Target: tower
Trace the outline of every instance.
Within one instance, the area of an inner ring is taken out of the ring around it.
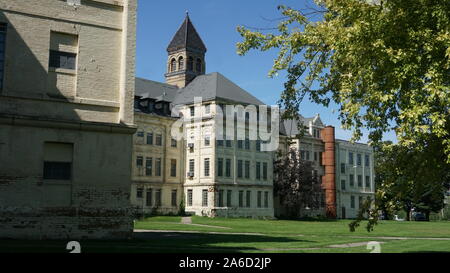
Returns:
[[[167,71],[165,75],[167,83],[182,88],[191,82],[196,76],[205,74],[206,65],[205,64],[205,54],[207,50],[203,42],[194,27],[189,17],[188,13],[187,13],[184,21],[174,36],[167,49],[168,54]]]

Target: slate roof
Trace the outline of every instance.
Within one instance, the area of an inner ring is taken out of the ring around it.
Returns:
[[[184,21],[176,33],[169,45],[167,49],[168,52],[176,51],[176,50],[188,48],[191,49],[199,50],[204,53],[208,50],[207,49],[192,23],[188,15],[187,14]]]
[[[288,120],[283,120],[280,124],[280,133],[283,135],[290,136],[294,136],[299,134],[300,132],[298,128],[298,119],[290,119]],[[307,126],[309,126],[310,122],[316,123],[324,126],[319,116],[312,117],[310,118],[306,118],[301,115],[299,115],[300,120],[302,125]],[[309,134],[310,133],[306,132],[305,133],[309,135]]]
[[[148,98],[154,99],[160,101],[173,102],[177,93],[178,88],[175,86],[167,84],[149,80],[140,78],[135,78],[135,95],[143,99]]]
[[[193,103],[195,97],[202,97],[202,101],[207,101],[219,99],[227,101],[245,104],[260,105],[265,105],[264,103],[219,73],[215,72],[209,74],[197,76],[194,80],[185,87],[179,90],[173,103],[177,105],[182,104],[189,104]]]

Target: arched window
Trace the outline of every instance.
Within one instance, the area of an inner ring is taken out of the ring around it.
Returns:
[[[194,61],[192,57],[189,57],[187,63],[187,68],[189,71],[193,71],[194,69],[193,70],[194,66]]]
[[[196,64],[196,71],[198,72],[202,72],[202,61],[199,59],[197,59]]]
[[[180,57],[178,61],[178,70],[183,70],[184,68],[184,61],[183,57]]]
[[[172,59],[170,65],[170,72],[172,72],[176,71],[176,60],[174,59]]]

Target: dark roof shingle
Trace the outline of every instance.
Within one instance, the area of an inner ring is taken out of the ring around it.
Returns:
[[[187,14],[183,23],[178,30],[169,45],[167,49],[168,52],[176,51],[176,50],[188,48],[190,49],[199,50],[203,53],[207,51],[206,47],[203,42],[192,23],[188,15]]]

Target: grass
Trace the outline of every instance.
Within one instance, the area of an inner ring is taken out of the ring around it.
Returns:
[[[381,221],[374,232],[369,233],[365,230],[363,225],[354,233],[349,232],[348,225],[350,221],[346,220],[330,221],[303,221],[236,219],[192,217],[194,225],[181,224],[181,217],[169,216],[165,217],[151,217],[135,222],[135,229],[175,231],[185,232],[162,232],[136,233],[134,240],[122,241],[80,241],[83,253],[221,253],[287,253],[291,252],[300,253],[370,253],[364,244],[353,247],[330,248],[329,246],[353,243],[362,243],[372,241],[383,242],[381,249],[383,253],[418,252],[450,252],[450,240],[418,239],[435,237],[450,238],[450,222],[407,222]],[[30,241],[0,240],[0,252],[68,252],[65,248],[67,241],[48,241],[44,242]],[[397,240],[376,237],[408,237],[417,239]]]

